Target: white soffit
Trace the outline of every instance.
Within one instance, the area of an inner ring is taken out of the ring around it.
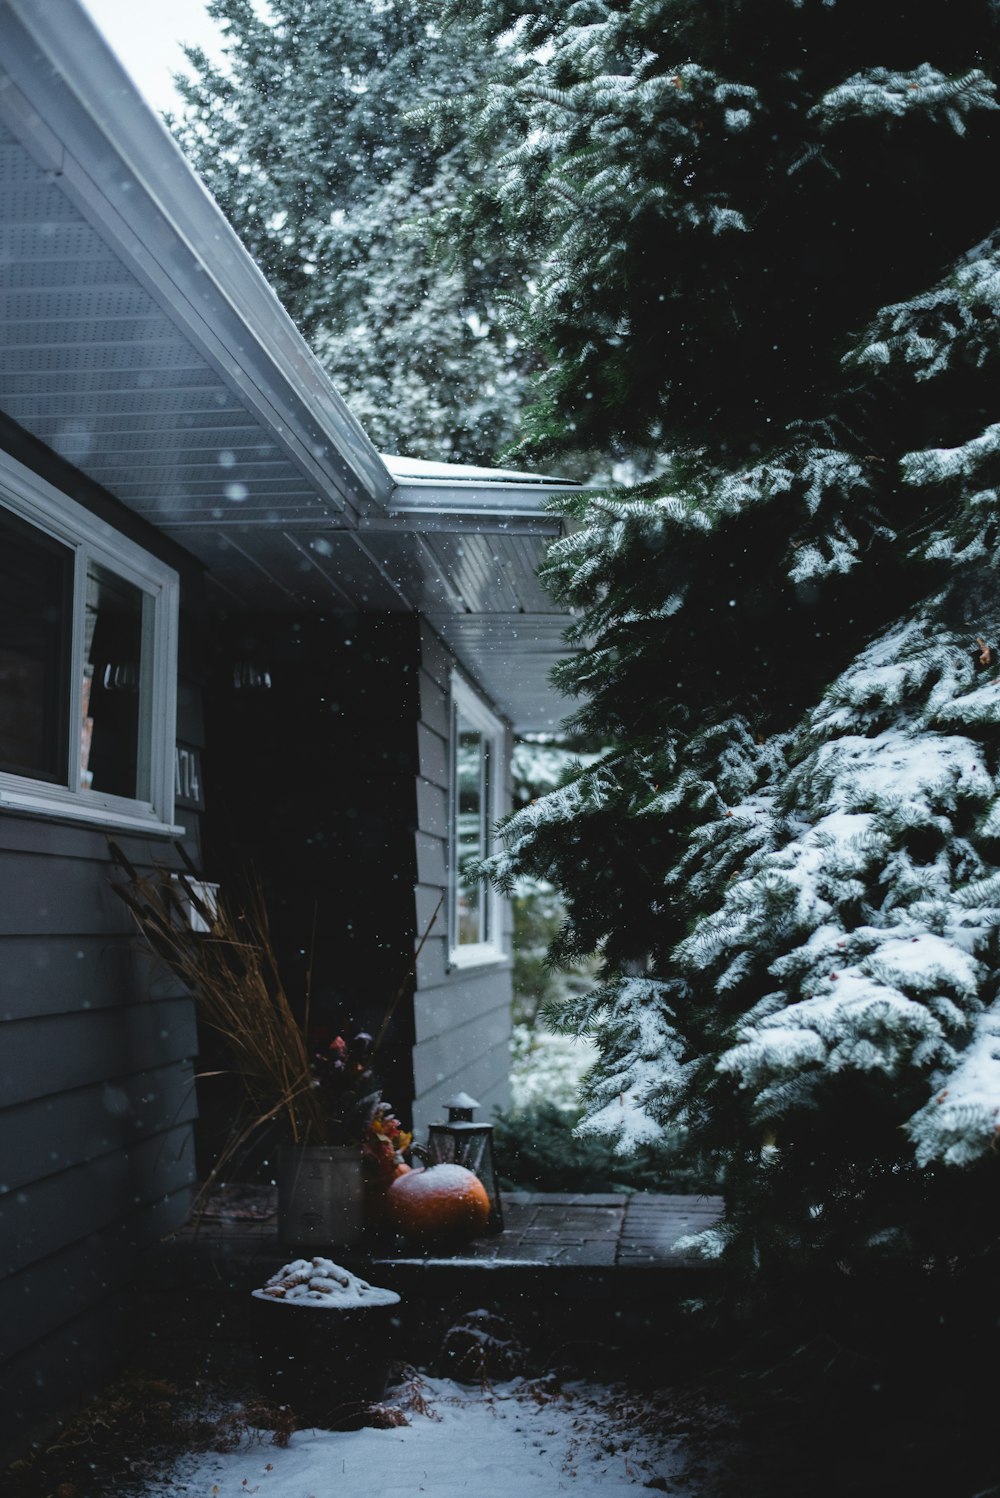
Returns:
[[[554,690],[549,679],[552,666],[570,652],[562,637],[569,620],[566,615],[524,613],[520,615],[479,615],[431,614],[433,627],[485,692],[499,712],[511,721],[515,731],[523,733],[554,733],[574,704]]]

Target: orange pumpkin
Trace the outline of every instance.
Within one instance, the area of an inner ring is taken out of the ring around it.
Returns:
[[[463,1240],[473,1238],[486,1229],[490,1213],[490,1202],[485,1188],[474,1173],[456,1164],[444,1163],[413,1171],[394,1180],[385,1196],[386,1214],[391,1225],[405,1236],[428,1240]]]

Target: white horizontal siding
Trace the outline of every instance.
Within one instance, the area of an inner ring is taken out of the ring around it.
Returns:
[[[470,969],[448,965],[447,912],[443,904],[417,959],[414,1007],[414,1124],[419,1142],[425,1138],[428,1123],[444,1118],[443,1100],[461,1088],[471,1093],[483,1105],[479,1116],[486,1121],[494,1108],[509,1102],[509,1039],[511,1027],[510,959]],[[448,750],[450,683],[455,660],[425,620],[421,625],[420,714],[418,726],[419,771],[417,798],[415,925],[419,941],[447,884],[448,794]],[[504,945],[509,954],[511,921],[509,902],[503,902]]]

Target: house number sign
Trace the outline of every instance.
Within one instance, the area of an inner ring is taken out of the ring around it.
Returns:
[[[177,743],[175,750],[175,770],[174,781],[175,803],[181,807],[200,811],[204,809],[200,754],[197,748]]]

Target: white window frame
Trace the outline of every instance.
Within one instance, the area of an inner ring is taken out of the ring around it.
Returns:
[[[184,829],[174,824],[174,763],[179,587],[178,574],[5,452],[0,451],[0,507],[69,548],[74,553],[68,717],[68,783],[57,784],[0,771],[0,809],[158,836],[179,836]],[[149,690],[149,740],[139,752],[148,754],[149,800],[128,798],[84,788],[81,784],[80,743],[87,569],[94,561],[143,591],[152,606],[143,610],[143,691]]]
[[[459,711],[489,742],[488,765],[493,767],[487,783],[487,803],[484,813],[485,846],[491,852],[494,844],[493,829],[504,812],[503,792],[506,776],[506,732],[504,723],[491,711],[463,677],[453,671],[450,686],[448,865],[449,961],[451,966],[464,968],[502,961],[507,955],[502,941],[503,897],[491,886],[483,886],[483,897],[487,904],[487,923],[490,939],[483,942],[458,944],[457,830],[458,826],[457,728]]]

